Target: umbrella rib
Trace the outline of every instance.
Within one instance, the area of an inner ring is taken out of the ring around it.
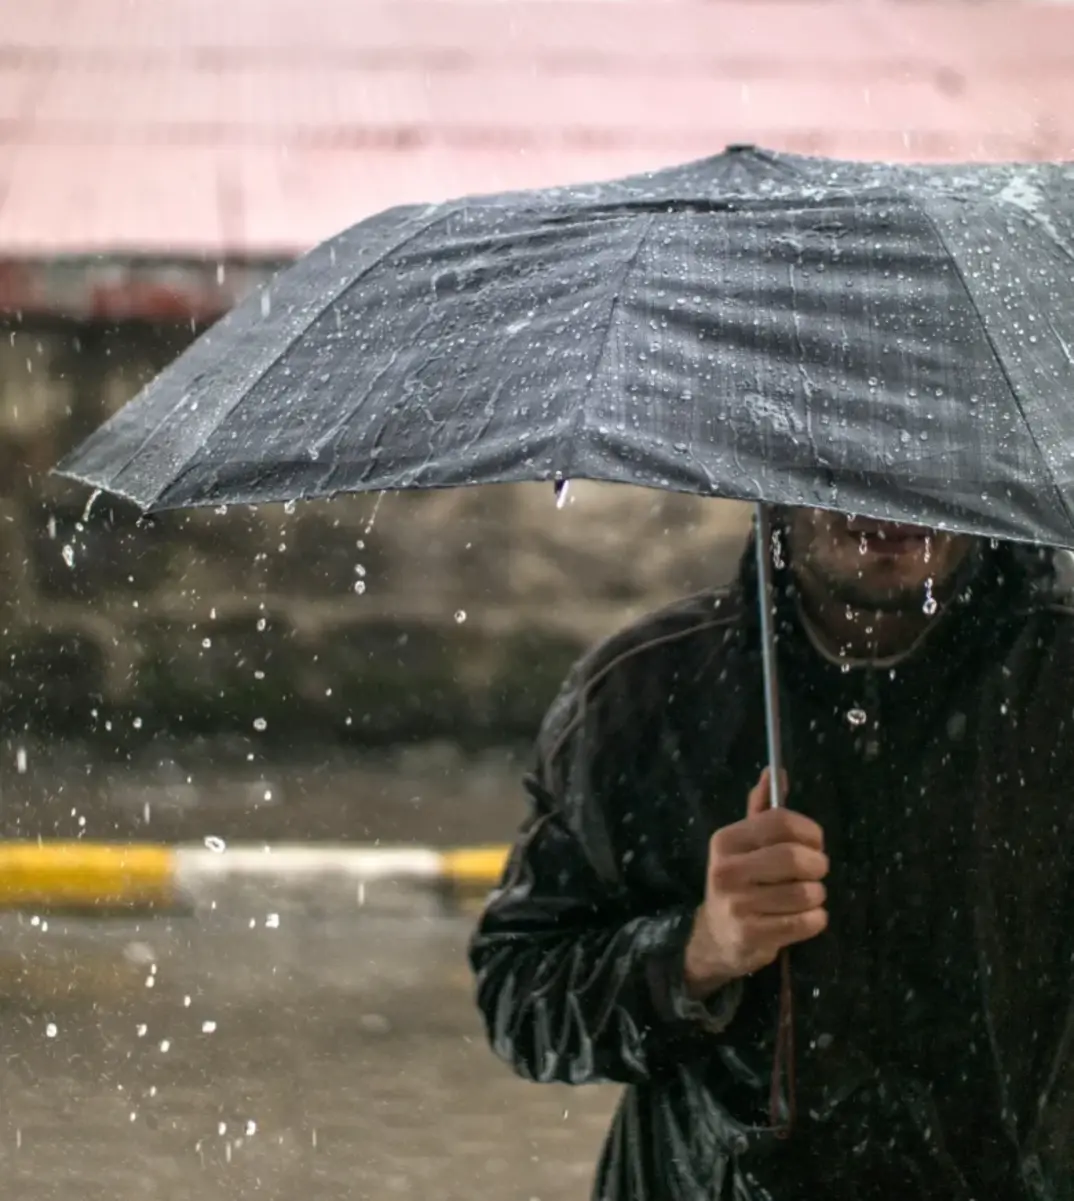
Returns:
[[[304,324],[273,352],[269,360],[219,418],[214,428],[214,432],[251,394],[253,390],[329,310],[335,304],[348,293],[370,272],[380,265],[384,260],[454,215],[452,211],[440,213],[431,219],[424,222],[415,230],[390,245],[371,260],[341,288],[329,295]],[[154,507],[160,506],[167,494],[178,486],[190,470],[191,462],[203,448],[198,446],[188,454],[182,466],[174,474],[167,487],[154,503]],[[127,462],[126,467],[136,456],[136,451]]]
[[[961,266],[946,240],[939,225],[925,205],[919,203],[918,208],[928,222],[948,257],[971,307],[978,318],[978,322],[996,363],[1006,382],[1031,441],[1048,475],[1060,509],[1070,523],[1074,523],[1074,512],[1068,504],[1055,478],[1053,470],[1034,429],[1027,417],[1022,401],[1004,361],[996,345],[990,330],[969,286]]]
[[[600,339],[589,375],[589,380],[583,400],[572,420],[569,435],[572,452],[576,450],[581,432],[580,425],[584,422],[586,414],[585,400],[604,359],[614,321],[625,285],[639,258],[651,232],[656,217],[656,213],[650,213],[647,217],[634,249],[628,258],[624,261]]]

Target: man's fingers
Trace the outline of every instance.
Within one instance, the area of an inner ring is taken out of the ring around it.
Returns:
[[[824,908],[817,908],[807,912],[790,916],[766,916],[753,919],[746,928],[744,932],[752,945],[777,951],[785,947],[810,940],[823,932],[828,926],[828,914]]]
[[[719,890],[726,893],[738,892],[757,885],[774,885],[821,881],[828,875],[829,861],[823,852],[799,842],[787,842],[763,847],[745,853],[717,856],[713,863],[713,881]]]
[[[720,830],[714,837],[714,851],[725,854],[739,854],[776,844],[788,842],[799,843],[817,850],[823,850],[824,836],[822,828],[814,821],[803,814],[785,808],[775,809],[768,808]]]
[[[754,916],[788,916],[806,913],[824,906],[827,898],[825,886],[816,880],[789,884],[760,885],[738,895],[733,902],[733,910],[743,917]]]

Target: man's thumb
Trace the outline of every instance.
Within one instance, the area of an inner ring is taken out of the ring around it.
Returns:
[[[752,817],[764,812],[771,807],[771,770],[767,766],[762,772],[759,780],[749,794],[747,804],[747,816]],[[789,784],[787,775],[785,771],[781,771],[781,784],[780,793],[781,797],[784,801],[788,793]]]

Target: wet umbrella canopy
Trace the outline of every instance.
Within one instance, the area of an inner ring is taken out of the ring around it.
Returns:
[[[144,509],[292,500],[355,491],[583,477],[744,499],[833,508],[990,536],[1074,545],[1074,168],[1062,165],[905,167],[805,159],[741,147],[705,161],[622,181],[395,209],[359,224],[318,248],[221,321],[60,466],[62,473],[134,501]]]

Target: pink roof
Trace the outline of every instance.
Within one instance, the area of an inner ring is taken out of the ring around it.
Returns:
[[[7,0],[0,38],[0,260],[94,253],[131,256],[259,258],[291,255],[381,207],[466,193],[612,176],[715,152],[732,140],[833,155],[909,158],[1074,157],[1074,5],[815,0]]]

